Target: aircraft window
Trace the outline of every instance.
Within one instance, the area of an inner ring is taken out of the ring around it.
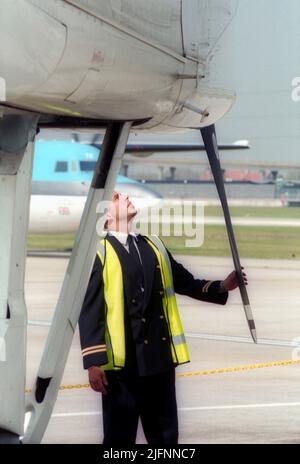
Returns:
[[[64,161],[57,161],[56,164],[55,168],[55,172],[68,172],[68,162]]]
[[[94,172],[96,165],[96,161],[80,161],[80,170],[83,171],[87,172],[87,171],[91,172],[90,171]]]

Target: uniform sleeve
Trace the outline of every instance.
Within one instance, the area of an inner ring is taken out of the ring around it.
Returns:
[[[188,296],[195,299],[222,305],[226,304],[228,297],[228,292],[222,292],[220,288],[221,280],[211,281],[196,279],[193,276],[184,266],[176,261],[168,250],[167,250],[170,260],[172,269],[174,288],[176,293]]]
[[[79,320],[79,329],[83,360],[84,369],[87,369],[92,366],[99,366],[107,363],[107,349],[105,341],[105,306],[103,284],[102,264],[98,256],[96,256],[93,268],[83,304]]]

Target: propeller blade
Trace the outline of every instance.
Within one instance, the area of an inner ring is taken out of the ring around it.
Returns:
[[[219,196],[223,210],[230,245],[234,264],[238,279],[239,287],[244,308],[250,332],[254,343],[257,343],[256,329],[246,287],[244,283],[243,275],[233,228],[224,185],[223,174],[220,162],[215,127],[216,126],[212,125],[201,129],[201,133],[211,168]]]

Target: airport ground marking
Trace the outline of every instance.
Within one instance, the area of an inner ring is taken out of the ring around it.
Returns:
[[[226,411],[248,409],[254,409],[277,408],[294,408],[300,406],[300,402],[291,402],[287,403],[261,403],[247,404],[243,404],[231,405],[233,404],[225,405],[208,406],[190,407],[179,407],[178,410],[180,412],[208,411]],[[52,414],[52,418],[64,418],[81,417],[98,416],[104,413],[101,411],[88,411],[84,412],[62,413],[56,413]]]
[[[240,366],[217,369],[207,370],[203,370],[191,372],[183,372],[176,375],[178,377],[206,376],[211,375],[219,374],[240,372],[266,368],[287,366],[300,365],[300,360],[286,360],[282,361],[279,361],[264,363],[255,364]],[[62,391],[65,390],[69,390],[90,388],[90,384],[86,384],[62,385],[58,389]],[[28,394],[32,392],[31,388],[24,391]]]

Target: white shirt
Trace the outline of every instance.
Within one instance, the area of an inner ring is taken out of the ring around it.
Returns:
[[[129,246],[127,242],[128,236],[129,235],[131,235],[136,238],[137,236],[138,235],[134,232],[127,233],[118,231],[113,231],[109,230],[108,233],[116,238],[124,247],[127,251],[129,254]],[[136,243],[136,240],[134,240],[134,244],[138,253],[141,263],[142,265],[142,262],[139,250]]]

